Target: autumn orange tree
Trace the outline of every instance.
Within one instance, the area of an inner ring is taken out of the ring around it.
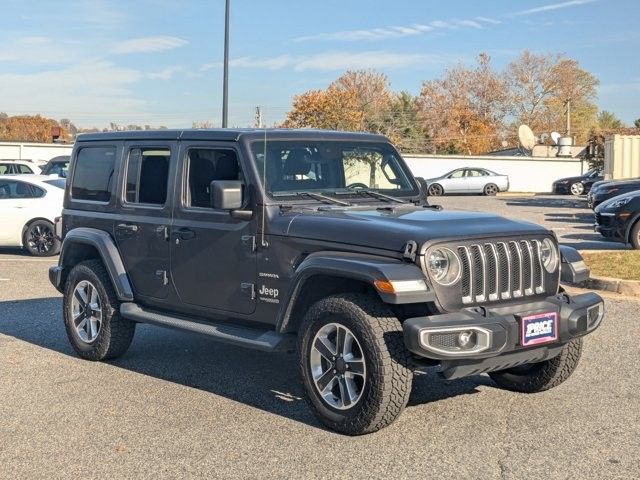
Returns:
[[[61,128],[61,138],[66,140],[70,132],[62,126],[56,120],[43,117],[39,115],[31,116],[9,116],[5,114],[0,114],[0,140],[52,143],[52,128],[57,127]]]

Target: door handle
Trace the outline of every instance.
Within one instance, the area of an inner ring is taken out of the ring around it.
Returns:
[[[194,238],[195,236],[195,231],[192,230],[187,228],[180,228],[176,233],[178,237],[182,240],[189,240]]]
[[[127,224],[121,223],[123,224],[117,224],[116,229],[122,232],[127,232],[136,233],[139,229],[137,225],[131,224]]]

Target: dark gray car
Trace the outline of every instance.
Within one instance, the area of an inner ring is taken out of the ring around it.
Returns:
[[[427,205],[424,194],[396,149],[383,136],[310,130],[224,130],[206,130],[119,132],[78,136],[72,156],[62,221],[63,246],[58,265],[49,271],[51,282],[64,294],[63,311],[67,335],[79,356],[91,360],[107,360],[123,354],[131,343],[137,323],[149,323],[193,332],[236,345],[268,351],[297,349],[300,374],[310,407],[325,425],[350,435],[373,432],[393,422],[408,404],[414,370],[435,366],[448,380],[488,372],[499,387],[522,392],[539,392],[563,383],[576,368],[582,347],[582,337],[599,327],[604,312],[602,299],[594,293],[569,295],[559,281],[584,281],[589,273],[576,250],[559,246],[553,233],[538,225],[481,213],[451,212]]]

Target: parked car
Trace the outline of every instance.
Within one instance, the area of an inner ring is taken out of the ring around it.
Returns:
[[[16,160],[0,160],[0,175],[15,174],[40,174],[41,170],[37,165],[28,161]]]
[[[289,350],[297,340],[298,366],[310,408],[331,429],[352,435],[374,432],[393,422],[409,402],[414,369],[438,366],[448,380],[487,372],[500,388],[522,392],[540,392],[563,383],[576,368],[582,348],[582,337],[599,327],[604,314],[603,298],[594,293],[575,294],[562,290],[560,281],[586,281],[589,272],[576,249],[558,245],[555,235],[544,227],[487,213],[448,211],[428,206],[418,184],[397,150],[382,135],[308,130],[221,130],[113,132],[78,136],[73,150],[61,224],[63,244],[58,264],[49,270],[50,281],[64,295],[62,309],[67,336],[79,357],[95,361],[116,358],[128,349],[138,323],[149,323],[197,333],[240,346],[266,351]]]
[[[31,254],[37,256],[51,256],[59,252],[60,242],[55,234],[54,227],[55,218],[61,216],[65,183],[64,179],[38,175],[5,175],[0,178],[0,246],[21,246]]]
[[[634,191],[607,200],[598,205],[595,209],[595,230],[600,233],[605,237],[619,242],[631,244],[634,249],[640,249],[640,191]]]
[[[507,191],[509,187],[509,180],[508,176],[498,174],[490,170],[482,168],[460,168],[438,177],[426,180],[428,187],[428,192],[430,196],[439,196],[444,194],[459,193],[480,193],[486,195],[496,195],[498,192]]]
[[[640,178],[636,178],[632,179],[611,181],[606,182],[593,189],[587,197],[587,202],[590,208],[594,209],[603,202],[609,199],[623,194],[635,191],[640,190]]]
[[[70,160],[70,156],[60,156],[52,158],[43,168],[41,173],[44,175],[56,175],[63,178],[66,178],[69,164]]]
[[[555,194],[571,194],[577,196],[587,194],[591,189],[594,183],[603,180],[602,169],[593,169],[588,171],[584,174],[579,176],[562,178],[554,182],[552,186],[552,192]]]

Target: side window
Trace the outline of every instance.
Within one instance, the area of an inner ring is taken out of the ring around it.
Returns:
[[[29,184],[23,182],[10,180],[3,181],[0,181],[0,199],[15,199],[38,198],[44,196],[44,190]]]
[[[452,173],[449,178],[462,178],[464,175],[465,171],[464,169],[460,169],[453,172]]]
[[[237,155],[234,150],[226,149],[191,149],[188,154],[185,204],[186,206],[208,208],[210,207],[210,182],[216,180],[242,180],[242,175]]]
[[[135,203],[157,205],[164,205],[167,197],[167,190],[169,163],[171,153],[168,148],[135,148],[129,151],[127,163],[125,182],[125,202],[130,203]]]
[[[26,174],[31,174],[33,173],[32,169],[25,165],[17,165],[19,168],[19,173]]]
[[[116,147],[84,147],[78,153],[75,164],[74,173],[71,190],[71,198],[78,200],[85,200],[103,202],[108,203],[111,198],[111,192],[114,179],[114,174],[116,151]]]
[[[470,177],[480,177],[485,175],[485,173],[483,171],[474,169],[470,169],[468,170],[467,171],[467,176]]]
[[[9,173],[9,166],[6,164],[0,164],[0,175],[7,174]]]

